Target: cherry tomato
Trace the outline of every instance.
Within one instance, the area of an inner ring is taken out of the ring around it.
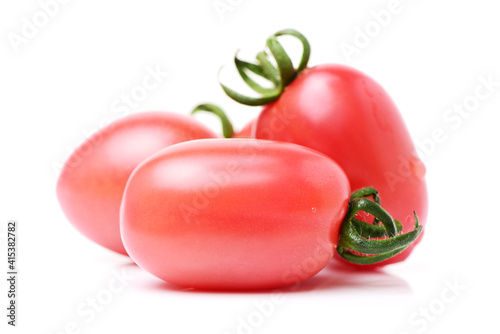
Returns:
[[[352,188],[375,187],[383,199],[382,205],[396,219],[403,223],[403,232],[411,231],[414,227],[413,211],[417,212],[421,225],[425,225],[428,208],[428,204],[424,165],[417,156],[415,148],[404,122],[396,106],[384,89],[370,77],[350,67],[330,64],[307,68],[310,51],[310,47],[305,37],[295,30],[287,29],[272,35],[267,41],[267,46],[275,60],[276,67],[267,59],[268,53],[260,52],[255,63],[244,62],[235,57],[235,64],[243,80],[261,96],[256,98],[244,96],[222,85],[226,93],[236,101],[249,105],[265,105],[253,129],[253,138],[290,142],[312,148],[327,155],[338,163],[347,174]],[[303,43],[303,55],[296,69],[277,39],[280,35],[292,35]],[[402,261],[408,256],[419,239],[402,253],[377,265]],[[274,84],[273,88],[262,87],[247,74],[250,71]]]
[[[73,153],[63,167],[57,183],[57,196],[60,204],[69,221],[84,235],[95,242],[109,249],[122,254],[127,254],[121,240],[119,228],[119,208],[126,183],[133,170],[145,159],[154,153],[164,148],[177,143],[190,140],[204,138],[216,138],[215,134],[207,128],[190,118],[179,114],[164,112],[143,112],[128,116],[113,123],[92,136],[78,148]]]
[[[413,211],[418,213],[420,224],[424,226],[428,209],[428,205],[424,166],[415,153],[416,151],[410,136],[398,109],[382,87],[369,77],[354,69],[339,65],[323,65],[304,70],[285,90],[277,101],[265,107],[258,118],[254,133],[255,138],[285,141],[309,147],[325,154],[335,160],[347,174],[352,190],[370,186],[378,189],[384,208],[395,218],[403,223],[403,232],[410,232],[414,228]],[[385,264],[402,261],[408,256],[419,239],[402,253],[381,263]]]
[[[208,139],[192,141],[171,146],[148,158],[132,174],[125,189],[121,209],[121,233],[126,250],[138,265],[152,274],[168,282],[182,286],[203,289],[263,289],[289,285],[313,276],[331,260],[338,239],[339,229],[348,207],[350,191],[349,183],[343,171],[334,161],[310,149],[291,144],[247,139]]]

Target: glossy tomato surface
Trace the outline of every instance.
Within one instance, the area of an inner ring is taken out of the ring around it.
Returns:
[[[217,137],[214,133],[193,119],[179,114],[164,112],[143,112],[128,116],[111,124],[88,139],[73,153],[63,167],[57,183],[57,196],[60,204],[69,221],[84,235],[95,242],[118,253],[126,254],[121,240],[119,228],[119,209],[124,189],[130,174],[141,162],[154,153],[164,148],[177,143],[195,139]]]
[[[331,260],[338,237],[339,227],[347,210],[350,191],[348,180],[338,165],[327,157],[310,149],[291,144],[247,139],[216,139],[192,141],[172,146],[159,152],[148,159],[135,170],[127,184],[121,208],[121,233],[126,248],[132,259],[145,270],[166,281],[181,286],[202,289],[262,289],[290,285],[313,276]]]
[[[339,65],[322,65],[313,68],[305,69],[285,90],[277,101],[265,107],[259,117],[253,134],[254,138],[279,140],[298,144],[318,150],[335,160],[346,172],[353,190],[369,186],[375,187],[379,192],[382,199],[381,204],[393,217],[403,223],[405,233],[414,229],[413,210],[417,212],[420,224],[425,225],[428,208],[428,204],[424,165],[418,158],[411,138],[397,107],[382,87],[371,78],[352,68]],[[380,263],[385,264],[402,261],[409,255],[419,239],[399,255]]]

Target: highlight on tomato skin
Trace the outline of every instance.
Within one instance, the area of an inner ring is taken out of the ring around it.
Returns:
[[[308,67],[310,47],[306,38],[295,30],[287,29],[270,36],[266,43],[267,50],[259,52],[254,63],[242,61],[235,55],[235,65],[246,84],[257,93],[259,97],[250,97],[239,94],[221,83],[223,90],[234,100],[246,105],[263,107],[252,133],[252,138],[283,141],[302,145],[316,150],[326,155],[338,163],[347,174],[352,189],[375,187],[383,199],[382,206],[403,224],[403,233],[413,231],[415,222],[412,212],[416,210],[422,227],[427,223],[428,199],[425,177],[425,167],[418,157],[415,147],[403,119],[391,97],[377,82],[367,75],[351,67],[335,64],[326,64]],[[290,35],[302,42],[304,52],[296,69],[278,40],[281,35]],[[368,266],[380,266],[405,260],[422,237],[422,232],[418,239],[404,251],[391,259]],[[251,72],[274,85],[271,89],[262,87],[247,74]],[[268,58],[274,58],[276,65],[272,65]]]
[[[121,233],[126,250],[139,266],[161,279],[180,286],[214,290],[250,290],[280,287],[294,284],[313,276],[330,262],[337,243],[340,226],[348,208],[350,187],[344,172],[336,163],[322,154],[294,144],[246,139],[208,139],[187,142],[171,146],[150,157],[135,169],[126,186],[121,207]]]
[[[145,159],[154,153],[166,147],[184,141],[203,138],[213,138],[217,137],[212,131],[192,118],[180,114],[168,112],[152,112],[133,114],[117,121],[104,128],[92,136],[73,152],[64,165],[57,182],[56,192],[59,203],[64,213],[73,226],[86,237],[104,247],[121,254],[128,255],[121,240],[119,228],[119,208],[127,180],[134,169]]]

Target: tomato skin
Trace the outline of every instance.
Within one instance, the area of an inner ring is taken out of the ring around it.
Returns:
[[[291,285],[314,275],[331,261],[338,237],[339,227],[347,210],[350,191],[348,180],[338,165],[327,157],[312,150],[292,144],[246,139],[210,139],[182,143],[162,150],[145,161],[134,171],[127,184],[121,207],[121,230],[123,242],[132,259],[145,270],[166,281],[181,286],[201,289],[236,290],[263,289]]]
[[[254,128],[256,123],[256,119],[250,121],[245,127],[238,132],[234,134],[233,134],[232,138],[251,138],[253,129]]]
[[[393,217],[403,223],[405,233],[414,229],[413,210],[417,212],[420,224],[425,225],[428,208],[426,183],[424,179],[425,167],[418,158],[410,136],[398,109],[383,88],[371,78],[356,70],[346,66],[329,64],[306,69],[288,86],[278,100],[265,107],[258,118],[253,134],[253,138],[268,139],[290,142],[312,148],[327,155],[337,162],[346,172],[353,190],[369,186],[375,187],[379,192],[382,199],[382,205]],[[371,266],[383,265],[404,260],[420,240],[422,236],[407,249],[393,258]]]
[[[215,138],[216,136],[212,131],[190,118],[179,114],[166,112],[143,112],[128,116],[111,124],[86,140],[69,158],[65,164],[58,179],[56,191],[59,202],[69,221],[84,235],[95,242],[111,250],[126,255],[121,239],[119,228],[119,208],[127,180],[134,169],[145,159],[154,153],[166,147],[184,141],[203,138]]]

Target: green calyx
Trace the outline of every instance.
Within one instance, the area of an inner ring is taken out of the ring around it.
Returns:
[[[206,103],[207,104],[201,104],[195,107],[191,112],[192,115],[201,111],[208,112],[216,115],[220,119],[222,126],[222,130],[224,138],[230,138],[234,135],[234,130],[232,124],[229,119],[225,113],[222,109],[215,105]]]
[[[341,226],[337,251],[340,256],[349,262],[362,265],[377,263],[388,259],[402,252],[417,239],[422,231],[423,227],[418,224],[418,217],[414,211],[415,222],[415,226],[413,231],[407,233],[401,234],[403,227],[399,221],[393,219],[388,212],[380,206],[380,200],[377,190],[371,187],[367,187],[352,193],[348,211]],[[356,214],[361,211],[371,214],[374,218],[373,223],[368,223],[355,218]],[[371,196],[373,200],[369,199]]]
[[[286,29],[276,33],[268,38],[266,44],[268,51],[262,51],[257,54],[255,63],[251,63],[240,60],[237,53],[234,59],[236,68],[241,77],[247,85],[259,95],[258,97],[251,97],[243,95],[229,88],[221,83],[221,85],[226,94],[234,100],[245,105],[255,106],[268,104],[278,99],[286,86],[292,82],[302,70],[306,68],[310,54],[310,46],[306,38],[300,33],[292,29]],[[285,35],[292,36],[300,40],[303,46],[303,52],[299,65],[295,68],[290,58],[277,38]],[[250,73],[259,77],[270,83],[271,87],[269,88],[264,87],[251,78]],[[276,66],[269,60],[269,56],[273,58]]]

